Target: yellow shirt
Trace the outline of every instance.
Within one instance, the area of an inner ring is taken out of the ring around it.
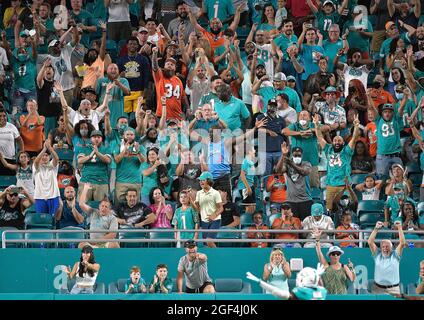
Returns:
[[[12,7],[10,7],[5,10],[3,21],[4,28],[5,28],[11,27],[11,22],[15,22],[12,24],[16,24],[18,17],[24,8],[19,8],[17,11],[16,20],[14,21],[12,21],[12,19],[14,15],[14,8]]]

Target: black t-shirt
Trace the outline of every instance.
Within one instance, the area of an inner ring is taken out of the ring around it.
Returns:
[[[264,118],[268,120],[265,126],[265,128],[270,130],[276,133],[278,135],[275,137],[270,136],[272,135],[267,134],[266,137],[266,152],[279,152],[281,149],[281,144],[285,141],[284,137],[281,132],[286,126],[285,120],[283,118],[276,116],[278,117],[272,118],[267,115],[268,114],[258,115],[257,120],[260,120]]]
[[[22,200],[20,199],[17,205],[13,208],[10,207],[9,201],[6,198],[3,204],[3,205],[0,209],[0,227],[14,227],[18,229],[24,229],[25,227],[25,216],[23,215],[23,211],[24,209],[22,205]]]
[[[199,182],[197,178],[201,175],[201,170],[200,165],[192,164],[188,164],[184,165],[184,170],[183,174],[180,178],[180,183],[179,190],[184,190],[190,187],[196,190],[200,190],[200,186]]]
[[[132,224],[136,224],[144,221],[151,212],[152,214],[152,210],[143,203],[139,203],[135,205],[135,206],[131,208],[125,203],[126,204],[121,204],[115,208],[114,213],[115,216],[120,219],[124,219],[127,223]]]
[[[22,22],[23,25],[22,30],[26,30],[25,29],[29,30],[33,29],[34,25],[33,24],[33,15],[30,8],[29,7],[25,7],[27,8],[24,8],[18,18],[18,20]]]
[[[237,205],[233,203],[228,203],[223,206],[223,212],[221,215],[221,226],[226,226],[230,224],[234,221],[233,216],[240,216],[239,210]]]
[[[373,169],[373,159],[370,157],[366,157],[368,158],[362,159],[353,158],[351,162],[351,169],[354,170],[359,170],[371,173]]]
[[[54,81],[49,81],[44,79],[44,83],[41,89],[37,87],[37,99],[39,110],[39,114],[46,117],[59,117],[62,110],[60,102],[60,96],[54,92],[53,93],[53,89]]]

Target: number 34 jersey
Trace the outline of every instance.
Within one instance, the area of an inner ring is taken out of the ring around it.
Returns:
[[[400,132],[404,127],[403,120],[401,116],[395,111],[391,120],[392,121],[385,121],[380,115],[376,118],[375,122],[377,127],[377,155],[386,155],[401,152]]]

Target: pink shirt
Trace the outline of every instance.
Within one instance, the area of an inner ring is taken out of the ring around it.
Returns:
[[[149,206],[149,207],[157,217],[155,222],[151,224],[151,228],[172,228],[170,220],[167,218],[166,214],[167,210],[172,212],[172,208],[170,204],[166,205],[159,210],[161,211],[158,211],[158,209],[157,205],[153,204]]]

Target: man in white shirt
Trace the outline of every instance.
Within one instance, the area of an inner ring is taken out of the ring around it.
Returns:
[[[113,40],[118,42],[122,39],[128,39],[131,34],[131,22],[130,18],[129,5],[135,1],[133,0],[104,0],[105,7],[109,8],[108,9],[108,13],[107,34],[109,40]]]
[[[18,145],[20,150],[24,150],[24,144],[22,139],[17,128],[12,124],[7,121],[7,115],[2,103],[0,101],[0,153],[7,162],[12,164],[16,163],[15,158],[16,152],[15,145],[15,141]],[[0,161],[0,175],[14,175],[17,173],[15,171],[5,168]]]
[[[324,211],[324,207],[319,203],[314,203],[311,208],[311,215],[305,218],[302,223],[302,229],[310,231],[307,234],[307,239],[316,240],[313,242],[309,242],[305,243],[304,248],[314,248],[317,242],[321,240],[329,240],[331,236],[325,234],[325,230],[334,230],[334,223],[330,216],[323,215]],[[321,247],[329,248],[333,245],[329,242],[321,243]]]
[[[297,122],[297,113],[295,109],[289,106],[289,97],[284,93],[277,95],[276,99],[278,108],[277,115],[282,118],[285,120],[286,126]]]

